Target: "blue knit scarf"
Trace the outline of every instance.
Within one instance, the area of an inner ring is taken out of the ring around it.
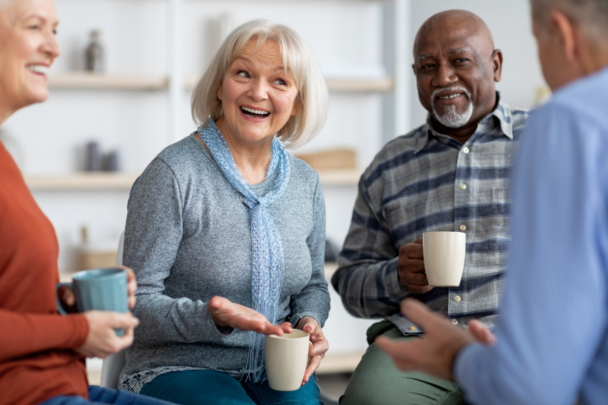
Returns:
[[[278,303],[279,301],[284,259],[280,234],[266,208],[282,196],[289,181],[290,173],[289,156],[277,139],[273,139],[271,146],[271,160],[266,176],[266,180],[278,169],[278,173],[273,190],[261,197],[257,197],[251,189],[250,184],[244,179],[236,165],[234,159],[226,141],[211,118],[207,124],[206,128],[199,127],[198,132],[219,167],[227,180],[242,196],[243,203],[249,208],[251,220],[252,260],[251,272],[252,308],[262,314],[272,323],[276,323]],[[252,375],[254,382],[260,382],[265,379],[264,364],[264,335],[250,331],[250,338],[248,358],[246,370]]]

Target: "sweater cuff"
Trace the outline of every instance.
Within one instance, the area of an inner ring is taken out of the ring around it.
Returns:
[[[319,314],[311,312],[304,312],[302,313],[296,314],[291,316],[290,321],[293,327],[295,328],[300,320],[305,317],[310,317],[316,320],[318,323],[320,327],[324,327],[320,321],[322,318]]]
[[[82,346],[86,343],[88,337],[89,329],[89,325],[88,321],[84,315],[78,314],[70,315],[68,317],[74,326],[74,330],[78,332],[75,335],[75,340],[74,345],[76,349]]]
[[[67,349],[76,350],[85,344],[87,340],[89,331],[89,323],[85,316],[81,314],[71,314],[66,316],[57,315],[53,321],[53,327],[44,331],[45,339],[52,341],[53,328],[55,333],[63,335],[64,339],[56,349]]]
[[[384,282],[388,296],[395,301],[398,302],[410,295],[408,291],[402,287],[400,280],[398,269],[398,262],[399,256],[388,261],[383,270],[383,276]]]

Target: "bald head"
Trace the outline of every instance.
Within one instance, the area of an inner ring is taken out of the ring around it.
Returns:
[[[426,20],[417,33],[414,45],[414,62],[413,69],[416,76],[420,102],[432,115],[439,129],[445,134],[450,135],[461,141],[466,140],[475,130],[478,122],[495,109],[496,101],[495,82],[500,81],[502,62],[502,53],[494,48],[494,42],[490,30],[481,18],[471,12],[460,10],[451,10],[436,14]]]
[[[423,43],[440,38],[458,38],[465,37],[473,40],[480,49],[492,51],[494,48],[494,41],[491,32],[485,22],[475,14],[464,10],[448,10],[434,15],[425,21],[418,31],[414,43],[414,57],[417,58],[417,48]]]

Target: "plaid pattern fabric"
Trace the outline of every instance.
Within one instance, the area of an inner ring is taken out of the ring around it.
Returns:
[[[509,180],[510,168],[517,141],[529,114],[527,110],[512,109],[506,103],[499,103],[496,109],[482,120],[473,136],[463,145],[453,139],[434,130],[429,117],[426,124],[390,142],[380,151],[361,177],[350,229],[338,259],[339,268],[332,278],[332,284],[339,293],[347,310],[356,317],[369,318],[383,318],[392,322],[405,334],[417,334],[421,331],[399,313],[399,302],[408,296],[414,296],[436,311],[450,318],[454,324],[463,326],[472,318],[478,319],[487,327],[493,328],[501,292],[509,242]],[[397,271],[398,253],[401,246],[415,241],[428,231],[464,231],[467,237],[467,248],[463,278],[460,286],[453,288],[435,288],[424,295],[413,295],[401,288]]]

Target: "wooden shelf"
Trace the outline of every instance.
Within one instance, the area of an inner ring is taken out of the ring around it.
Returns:
[[[119,75],[97,74],[82,72],[69,72],[71,73],[53,74],[49,75],[49,87],[60,89],[96,89],[119,90],[162,90],[167,88],[168,84],[167,76],[126,75]]]
[[[362,170],[358,169],[344,169],[342,170],[330,170],[318,171],[322,185],[358,185],[359,180],[363,172]]]
[[[341,92],[388,92],[394,90],[394,83],[392,78],[388,77],[373,79],[345,79],[327,78],[326,81],[327,86],[330,91]]]
[[[130,190],[134,182],[139,175],[130,173],[71,173],[73,174],[53,175],[29,175],[25,176],[25,181],[29,188],[33,190]],[[319,173],[322,185],[356,185],[362,172],[356,168],[351,170],[339,170],[323,171]]]
[[[118,190],[129,190],[138,176],[138,174],[106,173],[72,173],[74,174],[56,175],[25,176],[25,181],[29,188],[33,190],[109,190],[113,189]]]

